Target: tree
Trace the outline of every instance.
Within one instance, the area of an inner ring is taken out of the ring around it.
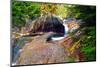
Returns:
[[[21,27],[25,25],[25,23],[29,21],[29,19],[33,20],[35,16],[36,17],[40,16],[40,4],[36,3],[28,2],[24,2],[16,1],[12,1],[12,26],[15,27],[13,26],[20,27]]]

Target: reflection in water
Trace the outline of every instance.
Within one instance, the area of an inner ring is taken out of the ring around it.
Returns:
[[[13,42],[12,51],[12,61],[15,62],[16,62],[16,61],[19,56],[21,52],[22,47],[32,39],[32,37],[20,37],[20,38],[16,40],[16,39],[11,40],[15,42]]]

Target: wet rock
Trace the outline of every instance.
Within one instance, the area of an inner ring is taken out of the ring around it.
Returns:
[[[64,47],[59,44],[58,44],[55,42],[47,42],[46,40],[47,36],[51,35],[50,34],[46,34],[42,36],[35,36],[32,42],[29,43],[22,48],[22,51],[17,61],[15,62],[19,65],[23,65],[32,64],[41,64],[56,63],[65,62],[66,53],[65,52]]]

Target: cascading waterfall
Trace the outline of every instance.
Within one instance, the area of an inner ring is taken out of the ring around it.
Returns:
[[[54,41],[63,39],[68,36],[68,29],[69,31],[67,24],[63,23],[64,27],[64,31],[65,31],[64,35],[59,37],[60,36],[56,37],[52,37],[50,38]]]

